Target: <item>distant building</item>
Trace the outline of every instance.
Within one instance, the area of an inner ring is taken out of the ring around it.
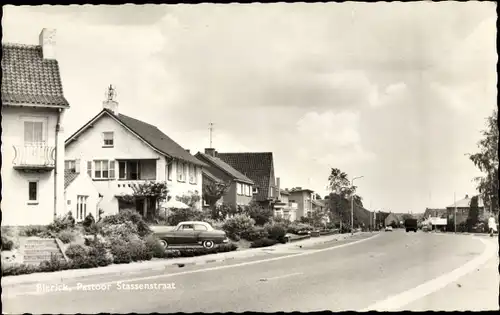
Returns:
[[[457,202],[446,207],[447,213],[447,217],[450,221],[455,218],[455,208],[456,210],[456,225],[467,221],[469,214],[471,199],[467,194],[463,199],[456,201]],[[479,214],[480,216],[484,214],[484,204],[482,198],[478,197],[478,202]]]

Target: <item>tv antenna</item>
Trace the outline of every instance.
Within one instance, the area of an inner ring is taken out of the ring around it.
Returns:
[[[211,122],[209,124],[210,140],[210,148],[212,148],[212,140],[213,128],[214,124]]]

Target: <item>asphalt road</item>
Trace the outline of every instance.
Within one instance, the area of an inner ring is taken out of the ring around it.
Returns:
[[[474,272],[459,279],[466,285],[459,287],[454,282],[440,290],[418,298],[420,286],[482,257],[487,246],[476,237],[445,234],[411,233],[395,231],[383,233],[375,237],[358,242],[362,236],[350,241],[337,242],[285,252],[274,252],[269,249],[269,255],[202,266],[167,269],[163,272],[144,272],[121,276],[91,278],[63,283],[73,290],[61,292],[44,292],[33,287],[30,291],[35,294],[15,295],[13,290],[2,295],[3,313],[87,313],[108,312],[112,313],[181,312],[238,312],[249,311],[276,312],[280,311],[363,310],[395,296],[399,303],[415,296],[395,309],[421,310],[426,309],[437,310],[453,308],[453,297],[462,298],[456,309],[498,309],[498,272],[490,266],[499,264],[495,258],[488,259],[486,263],[474,267]],[[467,303],[464,297],[477,297],[478,282],[482,283],[481,303]],[[153,287],[128,289],[127,285],[135,286],[140,284],[149,285]],[[82,286],[104,283],[103,289]],[[492,246],[498,246],[495,239],[484,238]],[[440,292],[446,292],[446,304],[439,297]]]

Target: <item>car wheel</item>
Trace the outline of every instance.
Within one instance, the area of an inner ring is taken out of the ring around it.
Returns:
[[[163,248],[166,249],[167,249],[168,245],[169,245],[168,242],[162,239],[162,240],[159,241]]]
[[[210,240],[206,240],[205,242],[204,240],[202,244],[204,248],[210,249],[214,247],[214,242]]]

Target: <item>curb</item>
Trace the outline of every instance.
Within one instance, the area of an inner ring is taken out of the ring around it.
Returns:
[[[105,269],[107,267],[96,268],[67,270],[59,272],[68,272],[64,274],[57,275],[58,272],[38,273],[15,276],[2,277],[1,284],[4,289],[8,287],[14,287],[20,285],[26,285],[47,282],[62,282],[66,280],[75,280],[97,276],[117,276],[152,271],[164,271],[173,267],[182,268],[188,266],[202,265],[252,257],[266,253],[265,248],[257,248],[245,250],[223,253],[224,257],[201,259],[198,261],[189,261],[190,257],[160,261],[156,264],[150,261],[142,262],[145,266],[140,266],[129,268],[121,267],[125,270],[119,270],[113,271]],[[297,241],[274,247],[275,250],[286,249],[292,249],[299,245]],[[312,246],[331,242],[337,239],[323,240],[319,237],[313,239],[316,241],[303,245]],[[340,238],[340,240],[348,239],[351,235]],[[131,266],[127,264],[113,266]],[[301,239],[301,241],[306,241],[311,238],[306,239]]]

